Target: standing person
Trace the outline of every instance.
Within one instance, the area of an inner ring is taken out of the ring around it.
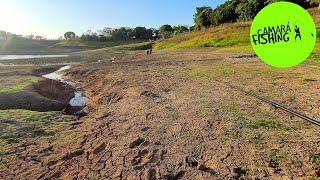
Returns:
[[[296,34],[295,39],[296,41],[298,37],[299,38],[301,42],[302,38],[301,37],[300,29],[296,24],[295,26],[295,30]]]

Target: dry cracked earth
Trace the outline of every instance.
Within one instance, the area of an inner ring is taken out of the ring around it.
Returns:
[[[65,73],[66,78],[76,79],[90,99],[89,107],[91,111],[89,115],[78,120],[66,129],[61,131],[58,136],[61,143],[51,140],[44,141],[35,139],[16,149],[16,157],[0,157],[5,168],[0,172],[0,179],[144,179],[148,180],[167,179],[318,179],[320,175],[320,152],[319,127],[291,115],[224,85],[224,83],[234,84],[280,103],[314,118],[320,117],[319,90],[320,74],[318,70],[320,64],[306,62],[300,66],[290,69],[279,69],[270,67],[262,63],[258,58],[237,53],[211,49],[192,49],[188,50],[161,51],[149,56],[142,54],[131,54],[107,63],[77,65]]]

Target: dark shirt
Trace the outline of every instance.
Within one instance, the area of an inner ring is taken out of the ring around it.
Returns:
[[[295,28],[295,32],[298,34],[300,34],[300,30],[299,27],[296,26]]]

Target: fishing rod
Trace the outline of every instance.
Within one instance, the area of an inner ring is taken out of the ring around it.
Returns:
[[[294,115],[312,123],[316,125],[320,126],[320,121],[314,119],[302,114],[288,108],[275,102],[269,100],[263,97],[257,95],[252,92],[247,91],[242,88],[238,86],[233,85],[228,83],[223,83],[226,85],[231,88],[235,89],[244,93],[247,95],[254,97],[275,107],[281,109]],[[222,83],[221,81],[220,83]]]

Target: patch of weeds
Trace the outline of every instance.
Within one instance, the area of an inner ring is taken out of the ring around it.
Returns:
[[[269,157],[269,166],[274,167],[274,168],[279,166],[281,163],[284,167],[285,166],[288,168],[300,168],[302,167],[302,163],[299,161],[292,158],[285,153],[277,150],[276,150],[272,152]]]
[[[236,173],[239,177],[248,175],[248,170],[246,169],[244,169],[240,167],[241,168],[234,168],[234,173]]]
[[[266,129],[279,129],[286,130],[285,126],[278,122],[274,120],[270,119],[260,119],[258,120],[248,121],[247,123],[247,127],[255,129],[265,128]]]
[[[5,140],[0,138],[0,156],[9,152],[11,148],[11,147]]]
[[[312,154],[309,156],[312,163],[317,166],[320,166],[320,154]]]
[[[0,93],[6,93],[4,94],[17,92],[23,90],[29,86],[30,85],[40,80],[40,78],[39,77],[31,76],[11,76],[8,78],[9,77],[4,77],[0,78]]]
[[[318,180],[318,177],[320,176],[313,176],[308,180]]]
[[[253,136],[250,140],[249,142],[256,144],[258,144],[263,143],[261,142],[265,139],[264,138],[262,133],[255,133],[257,134],[253,134]]]
[[[220,140],[222,143],[226,142],[229,138],[226,136],[222,136],[220,139]]]
[[[30,139],[38,137],[43,138],[54,137],[55,134],[63,129],[73,122],[74,118],[71,116],[65,116],[58,113],[52,112],[40,112],[24,110],[0,110],[0,124],[2,125],[0,129],[1,136],[0,141],[0,154],[5,154],[14,148],[10,144],[18,144],[22,142],[26,139]]]
[[[311,82],[318,81],[316,79],[312,78],[304,78],[303,81],[306,82]]]
[[[302,167],[302,163],[299,161],[294,159],[290,159],[289,163],[287,163],[287,166],[291,168],[301,168]]]
[[[20,142],[20,139],[18,138],[10,138],[6,139],[7,143],[10,144],[16,144]]]
[[[55,139],[52,143],[53,146],[61,147],[62,146],[68,143],[68,142],[72,142],[76,143],[78,135],[76,132],[65,132],[67,133],[59,134],[59,136],[55,137]]]
[[[21,123],[19,122],[14,119],[9,119],[5,120],[0,118],[0,122],[10,125],[18,125]]]
[[[219,67],[219,74],[223,76],[224,77],[228,77],[232,75],[233,73],[233,72],[232,68],[228,67]]]
[[[212,74],[212,72],[208,70],[197,67],[198,68],[194,68],[188,71],[187,73],[188,77],[192,78],[199,77],[210,77]]]
[[[227,110],[235,115],[235,117],[238,121],[238,119],[242,119],[244,115],[235,105],[230,105],[226,107]]]
[[[281,144],[285,142],[284,138],[282,137],[278,137],[276,140],[277,143]]]
[[[45,130],[41,129],[35,129],[37,130],[33,130],[32,133],[33,137],[42,136],[48,136],[48,134]]]
[[[269,164],[275,165],[277,166],[282,162],[287,162],[288,158],[286,154],[280,151],[274,151],[270,154],[269,159]]]

